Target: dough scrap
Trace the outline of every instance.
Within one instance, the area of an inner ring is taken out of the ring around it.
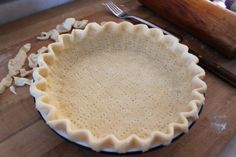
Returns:
[[[42,47],[41,48],[37,50],[37,54],[47,53],[48,52],[48,48],[44,46]]]
[[[8,74],[1,80],[0,85],[0,94],[2,94],[5,90],[7,88],[11,86],[12,82],[12,77],[18,74],[19,74],[20,70],[24,64],[27,57],[27,53],[29,52],[31,48],[31,44],[30,43],[26,43],[28,44],[23,45],[19,50],[16,56],[8,61]]]
[[[33,72],[33,69],[27,71],[27,70],[23,68],[21,69],[20,70],[20,76],[23,77],[27,76]]]
[[[76,18],[68,18],[62,23],[64,24],[62,24],[65,29],[70,30],[71,30],[72,27],[76,20],[74,19]]]
[[[84,20],[80,21],[75,21],[74,25],[73,26],[74,28],[79,29],[84,29],[87,24],[88,24],[88,20]]]
[[[14,58],[9,60],[8,65],[9,74],[10,76],[14,76],[18,74],[19,74],[19,70],[21,69],[25,62],[27,57],[27,53],[29,52],[31,48],[31,44],[30,43],[26,43],[28,44],[23,45],[20,49],[17,54]]]
[[[42,40],[46,40],[50,38],[55,41],[58,41],[59,32],[55,29],[53,29],[48,32],[42,32],[40,36],[37,37],[37,39]]]
[[[37,67],[37,63],[38,55],[33,53],[28,56],[28,60],[29,64],[27,65],[31,68],[33,68]]]
[[[75,22],[75,18],[69,18],[65,19],[65,21],[63,23],[56,26],[56,30],[60,33],[65,33],[71,31],[72,27],[73,26]]]
[[[65,33],[70,31],[66,29],[61,25],[60,24],[56,26],[56,30],[60,33]]]
[[[41,40],[45,40],[49,39],[50,35],[48,32],[41,32],[40,36],[37,37],[37,39]]]
[[[63,33],[70,32],[72,28],[83,29],[84,29],[87,24],[88,24],[88,20],[86,20],[76,21],[75,18],[73,18],[69,17],[71,18],[66,18],[62,24],[58,24],[55,29],[53,29],[47,32],[41,32],[40,36],[37,37],[37,39],[42,40],[46,40],[50,38],[55,41],[56,41],[57,43],[58,39],[59,34]]]
[[[37,62],[38,58],[38,55],[34,53],[31,53],[28,58],[29,63],[29,67],[32,68],[33,68],[37,67],[38,61]]]
[[[2,94],[5,90],[5,89],[11,85],[12,81],[12,79],[10,75],[8,74],[7,73],[6,77],[3,78],[0,83],[0,94]]]
[[[57,42],[59,41],[58,36],[59,38],[59,32],[55,29],[53,29],[48,32],[50,34],[50,38],[53,40]]]
[[[26,78],[20,77],[14,77],[14,82],[16,86],[22,86],[27,85],[31,85],[32,81],[32,80]]]
[[[99,24],[102,26],[108,22],[105,21],[103,21]]]
[[[11,85],[9,89],[10,89],[10,90],[13,94],[17,95],[16,91],[15,86]]]

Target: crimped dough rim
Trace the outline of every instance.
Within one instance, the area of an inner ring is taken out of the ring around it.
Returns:
[[[183,132],[188,132],[188,127],[190,123],[198,119],[198,113],[200,108],[203,104],[205,100],[204,94],[207,88],[206,84],[202,79],[205,75],[205,71],[201,67],[197,65],[198,61],[198,58],[188,52],[188,47],[179,43],[177,39],[169,35],[164,35],[159,29],[153,28],[150,29],[146,26],[141,24],[135,25],[128,22],[114,23],[116,22],[108,22],[102,26],[101,26],[96,23],[92,23],[88,24],[84,30],[73,30],[71,34],[64,34],[59,36],[59,41],[48,46],[48,53],[43,54],[39,54],[38,61],[38,67],[34,69],[33,75],[34,83],[32,83],[30,87],[30,91],[31,95],[35,98],[37,110],[45,116],[45,119],[48,125],[55,130],[59,128],[68,136],[69,140],[74,141],[81,141],[89,146],[94,150],[99,151],[109,148],[119,153],[124,153],[128,151],[133,148],[132,143],[136,143],[134,148],[142,151],[146,151],[154,146],[159,145],[166,145],[170,144],[172,140],[178,133]],[[117,31],[121,29],[132,31],[138,31],[147,35],[153,36],[157,35],[161,35],[161,40],[165,40],[165,44],[173,49],[178,48],[180,53],[179,56],[190,62],[189,63],[189,68],[197,74],[192,78],[192,95],[194,99],[190,101],[188,105],[192,110],[188,112],[180,112],[180,115],[182,123],[169,123],[168,128],[167,134],[159,131],[154,131],[146,138],[142,138],[134,134],[130,135],[128,138],[121,140],[112,134],[108,135],[103,138],[95,138],[89,130],[84,129],[76,130],[72,130],[70,126],[70,121],[67,119],[56,119],[54,118],[56,114],[57,110],[54,106],[47,103],[43,99],[47,97],[47,93],[44,90],[43,86],[45,85],[47,81],[45,77],[49,73],[49,68],[47,64],[55,57],[52,47],[56,45],[63,48],[65,42],[68,38],[72,41],[79,38],[81,39],[85,36],[92,33],[109,30]]]

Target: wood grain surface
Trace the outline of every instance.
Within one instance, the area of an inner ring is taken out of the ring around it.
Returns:
[[[139,0],[142,4],[167,20],[175,24],[194,35],[200,40],[205,42],[207,44],[202,43],[198,40],[188,35],[182,35],[178,36],[182,41],[180,42],[187,45],[191,48],[191,52],[199,57],[201,61],[200,65],[236,87],[236,45],[236,13],[220,7],[214,4],[209,1],[203,0],[168,0],[170,1],[162,0]],[[206,47],[206,44],[211,45],[211,48]],[[227,56],[228,58],[222,57]]]
[[[18,95],[14,95],[8,90],[0,96],[0,156],[3,157],[77,157],[89,157],[116,156],[114,155],[104,154],[95,152],[81,148],[70,143],[61,138],[57,135],[43,122],[35,108],[33,98],[30,96],[28,87],[16,88]],[[235,105],[236,99],[236,90],[234,88],[208,72],[205,80],[208,86],[208,90],[206,94],[206,104],[200,118],[190,131],[183,137],[167,147],[137,155],[141,157],[155,156],[168,157],[215,157],[236,132],[236,109]],[[30,16],[5,25],[0,26],[0,80],[7,74],[7,61],[14,56],[23,44],[28,42],[32,43],[32,48],[31,52],[35,52],[40,47],[48,44],[53,41],[38,41],[34,38],[41,32],[55,28],[56,24],[61,23],[66,17],[74,17],[77,19],[87,19],[91,22],[112,21],[122,21],[113,16],[104,9],[103,0],[94,1],[90,0],[80,0]],[[130,13],[146,19],[170,31],[188,38],[192,40],[186,40],[197,50],[200,46],[207,47],[203,44],[199,46],[199,42],[195,42],[195,38],[185,32],[185,31],[170,23],[149,11],[136,1],[126,0],[116,0],[119,5]]]
[[[219,50],[219,52],[229,57],[236,57],[236,13],[216,5],[205,0],[167,0],[169,1],[163,0],[140,0],[143,4],[150,8],[162,16],[188,31],[195,35],[200,39],[206,43]]]

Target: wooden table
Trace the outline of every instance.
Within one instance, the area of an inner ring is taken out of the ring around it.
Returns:
[[[46,157],[51,156],[80,157],[86,157],[94,156],[98,157],[105,156],[113,156],[110,155],[98,153],[80,148],[70,143],[59,137],[43,122],[35,108],[33,98],[30,96],[28,87],[17,88],[17,94],[16,96],[9,92],[9,90],[0,96],[0,157],[18,157],[25,156],[36,157],[41,156]],[[145,157],[150,156],[173,157],[212,157],[216,156],[235,133],[236,129],[236,90],[207,71],[207,75],[205,80],[208,86],[208,90],[206,96],[206,104],[200,118],[188,134],[169,146],[158,150],[144,153],[136,156]],[[56,24],[61,23],[66,17],[74,17],[78,19],[86,19],[97,22],[106,21],[122,21],[113,16],[104,9],[103,1],[80,0],[24,18],[8,24],[0,26],[0,80],[4,77],[7,72],[7,65],[8,59],[12,58],[17,52],[17,51],[24,43],[28,42],[32,43],[32,48],[31,52],[35,52],[40,47],[49,43],[51,41],[38,41],[34,38],[41,32],[55,28]],[[188,34],[149,11],[140,5],[138,1],[124,0],[115,1],[130,13],[137,15],[146,19],[169,30],[182,34],[184,33],[189,36]]]

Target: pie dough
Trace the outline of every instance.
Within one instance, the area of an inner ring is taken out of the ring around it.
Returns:
[[[31,45],[32,44],[28,43],[24,45],[23,45],[19,50],[15,57],[9,60],[8,63],[8,73],[0,82],[0,94],[2,94],[5,90],[7,88],[11,86],[12,82],[12,77],[18,75],[20,73],[20,69],[22,68],[24,64],[26,59],[27,59],[27,54],[30,50],[31,49]],[[11,91],[13,91],[12,88]]]
[[[119,153],[124,153],[133,149],[145,151],[157,145],[168,145],[177,134],[184,132],[188,132],[188,125],[198,118],[198,113],[205,100],[204,95],[207,87],[202,79],[205,74],[204,70],[196,64],[198,62],[198,58],[188,52],[188,47],[179,43],[177,39],[169,35],[165,35],[158,29],[154,28],[150,29],[146,26],[141,24],[135,25],[128,22],[117,23],[111,22],[106,22],[103,26],[93,23],[88,24],[84,30],[73,30],[71,34],[59,35],[59,41],[48,46],[48,53],[38,55],[38,61],[39,67],[35,68],[33,75],[34,83],[31,84],[30,90],[32,95],[36,101],[36,107],[39,112],[44,115],[47,123],[50,127],[57,131],[63,132],[71,141],[80,141],[97,151],[111,149]]]
[[[33,70],[34,69],[28,70],[24,69],[26,68],[22,68],[18,71],[20,71],[20,75],[21,77],[25,77],[31,74],[32,74]]]
[[[48,48],[44,46],[39,49],[37,51],[38,54],[47,53],[48,52]]]
[[[12,77],[14,78],[14,82],[16,86],[20,86],[31,85],[32,80],[22,77]]]
[[[72,27],[76,21],[75,18],[69,18],[65,19],[65,21],[63,23],[56,26],[56,30],[60,33],[64,33],[69,32],[72,28]]]
[[[11,85],[9,88],[12,93],[16,95],[17,95],[16,91],[15,86]]]
[[[0,82],[0,94],[2,94],[5,90],[7,88],[11,86],[12,82],[12,76],[11,78],[10,74],[7,74]]]
[[[81,21],[75,21],[75,23],[73,25],[74,28],[77,29],[84,29],[88,23],[88,20],[83,20]]]

